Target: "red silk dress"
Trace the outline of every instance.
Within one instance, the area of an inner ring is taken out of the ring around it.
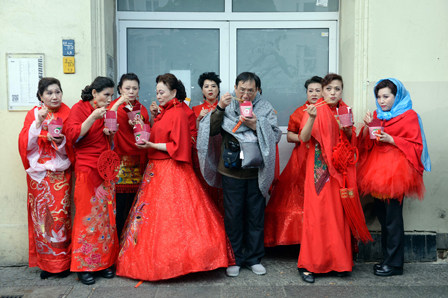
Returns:
[[[45,271],[53,273],[60,273],[70,268],[71,252],[71,213],[70,209],[71,177],[70,162],[66,153],[69,147],[64,141],[55,148],[47,139],[49,117],[52,113],[54,118],[63,118],[63,130],[61,134],[65,134],[66,121],[71,109],[62,102],[58,111],[50,112],[40,129],[35,128],[35,122],[39,108],[35,107],[27,113],[24,124],[19,136],[19,150],[24,168],[27,172],[28,195],[27,202],[29,249],[29,267],[38,267]]]
[[[195,145],[192,149],[192,154],[193,168],[202,186],[213,200],[223,216],[224,214],[223,197],[223,193],[222,189],[213,187],[208,184],[203,177],[200,169],[198,157],[198,153]],[[210,112],[215,109],[218,103],[218,99],[211,105],[206,99],[203,104],[195,106],[192,108],[194,112],[195,116],[195,121],[199,116],[200,112],[204,109]]]
[[[333,148],[339,143],[339,126],[335,117],[336,113],[336,108],[325,105],[318,108],[316,118],[313,126],[310,140],[299,147],[299,154],[306,154],[306,172],[304,192],[304,205],[303,228],[300,251],[298,262],[298,268],[303,268],[314,273],[326,273],[332,271],[342,272],[351,271],[353,266],[351,236],[348,219],[345,215],[340,195],[340,190],[344,185],[343,175],[336,170],[331,161]],[[354,164],[347,167],[347,188],[353,188],[354,196],[358,199],[360,212],[362,212],[356,185],[356,169]],[[302,130],[308,119],[307,112],[302,119],[301,128]],[[351,144],[356,145],[356,138],[353,126]],[[342,100],[338,102],[339,106],[346,105]]]
[[[72,107],[67,123],[67,137],[74,146],[75,169],[76,179],[74,198],[76,210],[73,226],[73,246],[71,266],[70,271],[75,272],[91,272],[98,271],[108,268],[114,264],[118,253],[118,240],[115,222],[115,194],[114,183],[108,186],[97,170],[98,157],[105,151],[109,149],[108,141],[103,132],[104,120],[100,119],[96,120],[90,129],[83,137],[79,137],[81,132],[81,125],[94,110],[89,102],[80,101]]]
[[[300,244],[302,234],[303,212],[304,193],[305,171],[304,163],[306,156],[299,156],[299,147],[302,143],[296,143],[288,163],[284,169],[266,207],[265,212],[264,242],[266,247],[271,247],[279,245],[287,245]],[[308,102],[296,110],[290,117],[287,130],[298,134],[306,105]]]
[[[117,121],[119,125],[119,129],[114,136],[114,150],[120,157],[121,163],[117,181],[115,185],[116,193],[136,193],[140,184],[147,161],[147,154],[146,150],[142,150],[137,148],[132,126],[128,122],[129,118],[126,112],[123,108],[127,103],[123,103],[117,110]],[[141,104],[141,116],[144,123],[149,125],[149,117],[147,109]],[[111,107],[121,98],[119,97],[110,104]]]
[[[371,194],[375,198],[386,200],[391,199],[398,199],[401,203],[404,197],[409,197],[423,199],[425,192],[425,187],[423,181],[423,172],[424,168],[421,160],[421,156],[423,148],[422,139],[417,113],[413,110],[409,110],[404,113],[387,121],[382,121],[384,127],[384,131],[393,137],[397,147],[391,144],[369,139],[368,127],[364,127],[359,136],[361,139],[359,147],[360,155],[360,160],[358,164],[358,187],[363,195]],[[373,118],[377,118],[376,111]],[[364,135],[364,130],[368,131]]]
[[[153,281],[169,279],[193,272],[206,271],[234,264],[233,253],[226,235],[222,216],[202,188],[192,169],[191,162],[191,140],[187,116],[176,98],[166,104],[155,120],[151,134],[150,141],[156,143],[166,143],[167,151],[159,151],[151,148],[147,151],[149,159],[142,183],[127,221],[121,241],[121,248],[117,263],[117,275],[135,279]]]

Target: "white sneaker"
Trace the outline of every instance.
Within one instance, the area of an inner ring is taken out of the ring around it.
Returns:
[[[235,277],[239,275],[240,270],[240,266],[239,266],[233,265],[235,266],[229,266],[226,270],[226,275],[230,277]]]
[[[258,275],[262,275],[266,274],[266,270],[264,266],[260,263],[261,264],[257,264],[250,266],[247,267],[252,270],[252,272]]]

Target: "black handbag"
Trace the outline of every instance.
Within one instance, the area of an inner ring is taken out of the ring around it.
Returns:
[[[240,145],[237,143],[230,141],[229,141],[227,146],[225,146],[222,156],[222,157],[224,161],[224,165],[226,168],[235,169],[239,169],[241,168],[240,149]]]

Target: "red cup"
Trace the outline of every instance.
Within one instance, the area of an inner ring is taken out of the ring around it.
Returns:
[[[50,133],[50,135],[57,138],[60,137],[61,131],[62,133],[63,123],[62,119],[58,117],[58,118],[52,120],[48,125],[48,133]]]
[[[127,112],[127,113],[129,120],[133,121],[137,119],[140,119],[141,117],[141,110],[132,110],[134,111]]]
[[[338,108],[338,111],[339,121],[342,127],[349,127],[353,126],[354,122],[353,121],[353,115],[350,107],[346,107],[345,106]]]
[[[243,117],[248,118],[252,118],[253,116],[253,107],[252,102],[248,101],[244,101],[243,103],[240,103],[240,113]]]
[[[115,111],[107,111],[104,117],[105,117],[105,127],[114,132],[118,130],[117,119],[117,115]]]
[[[375,139],[382,133],[380,132],[384,132],[384,127],[380,126],[370,126],[369,129],[369,133],[370,139]]]
[[[137,144],[144,144],[146,143],[142,140],[149,141],[150,135],[150,126],[147,124],[142,125],[138,125],[134,126],[133,130],[135,139]]]

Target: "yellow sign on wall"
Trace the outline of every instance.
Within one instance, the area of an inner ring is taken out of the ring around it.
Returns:
[[[63,57],[63,69],[64,73],[70,74],[71,73],[75,73],[75,57]]]

